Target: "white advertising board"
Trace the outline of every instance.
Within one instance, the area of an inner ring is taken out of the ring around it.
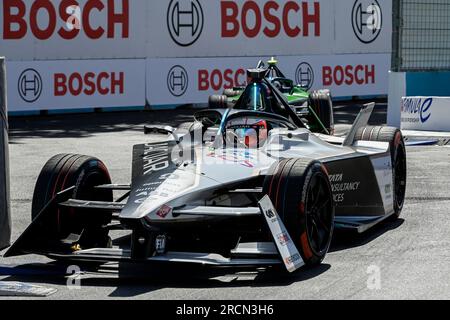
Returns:
[[[53,110],[104,107],[145,106],[145,59],[117,60],[86,60],[52,61],[7,62],[7,83],[9,111]]]
[[[342,1],[338,0],[333,2],[335,6],[335,31],[334,53],[389,53],[392,49],[392,0],[346,0]]]
[[[246,85],[247,78],[246,69],[255,67],[259,59],[267,60],[268,56],[259,58],[254,57],[236,58],[225,58],[147,59],[147,100],[152,105],[200,103],[207,103],[209,95],[222,93],[223,89]],[[311,90],[325,88],[329,88],[333,96],[338,97],[373,95],[386,95],[388,90],[388,72],[390,65],[390,54],[381,54],[351,55],[342,55],[322,56],[322,55],[278,57],[279,67],[287,77]]]
[[[8,60],[35,60],[128,58],[145,57],[147,19],[146,18],[147,8],[152,2],[144,0],[35,0],[1,0],[0,5],[0,55],[4,55]]]
[[[220,0],[215,1],[195,0],[172,0],[153,2],[148,17],[149,24],[147,57],[191,57],[281,55],[294,55],[348,53],[387,53],[391,51],[392,17],[391,0],[311,0],[301,1],[284,0],[280,1],[262,0]]]
[[[331,54],[340,53],[387,53],[391,51],[392,17],[390,0],[230,0],[169,0],[165,1],[123,0],[4,0],[0,2],[0,54],[11,60],[107,59],[116,58],[193,57]]]
[[[429,97],[417,96],[415,97],[403,97],[401,105],[401,129],[405,130],[434,131],[450,131],[450,97]]]

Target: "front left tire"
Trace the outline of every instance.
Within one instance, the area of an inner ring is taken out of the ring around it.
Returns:
[[[60,154],[53,157],[45,164],[40,173],[35,186],[32,204],[32,220],[36,219],[44,207],[60,192],[74,186],[71,196],[72,199],[113,202],[112,190],[101,190],[94,188],[99,185],[111,183],[111,179],[105,164],[96,158],[77,154]],[[44,220],[40,221],[46,231],[48,238],[55,240],[63,240],[73,234],[81,236],[78,244],[82,247],[105,247],[109,245],[110,240],[105,226],[111,222],[112,212],[100,212],[91,210],[56,207],[50,214],[46,214]]]

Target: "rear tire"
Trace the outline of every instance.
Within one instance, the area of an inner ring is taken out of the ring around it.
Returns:
[[[223,94],[225,96],[229,97],[229,98],[237,96],[241,94],[242,94],[243,90],[228,89],[224,89]]]
[[[214,109],[221,109],[228,108],[228,97],[224,95],[212,95],[209,97],[208,104],[209,108]]]
[[[320,264],[328,251],[331,241],[334,225],[334,206],[330,181],[324,166],[320,162],[301,159],[285,159],[273,165],[271,169],[271,174],[267,175],[264,182],[263,192],[269,196],[307,266],[312,266]]]
[[[394,215],[391,216],[391,220],[395,220],[400,216],[403,206],[405,198],[407,173],[406,152],[404,141],[401,131],[395,127],[375,126],[366,126],[358,130],[355,136],[356,140],[376,141],[385,142],[389,142],[391,155],[392,167],[394,198]]]
[[[334,135],[334,126],[333,105],[331,95],[329,90],[320,90],[314,91],[310,94],[308,104],[314,111],[324,126],[328,131],[330,135]],[[318,122],[314,115],[310,115],[308,119],[310,123],[314,123],[320,133],[325,133],[322,127]]]
[[[32,220],[36,218],[47,203],[60,192],[74,186],[71,198],[74,199],[113,202],[113,194],[111,190],[97,190],[94,186],[105,184],[110,184],[111,180],[106,166],[98,159],[87,156],[72,154],[60,154],[51,158],[44,166],[37,180],[34,191],[32,205]],[[61,240],[66,238],[71,234],[77,234],[82,236],[79,244],[83,247],[104,247],[109,245],[108,231],[102,227],[111,222],[112,214],[108,212],[104,213],[89,210],[66,208],[57,208],[54,214],[46,215],[46,220],[42,222],[50,238]]]

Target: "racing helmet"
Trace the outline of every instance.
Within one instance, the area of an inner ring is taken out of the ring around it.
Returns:
[[[269,130],[267,121],[262,119],[252,118],[243,118],[232,121],[227,124],[226,130],[232,130],[239,142],[249,148],[258,148],[264,145],[268,137],[268,132]]]

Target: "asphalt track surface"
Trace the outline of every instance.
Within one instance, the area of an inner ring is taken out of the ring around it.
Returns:
[[[120,298],[139,299],[251,299],[421,299],[450,298],[450,198],[449,148],[445,146],[407,147],[408,168],[407,199],[400,219],[396,222],[379,225],[363,235],[339,233],[335,234],[330,251],[321,266],[289,275],[274,270],[266,271],[240,271],[173,266],[168,268],[110,264],[95,273],[90,266],[79,265],[84,272],[81,278],[81,289],[70,290],[67,286],[66,265],[55,264],[47,258],[33,255],[11,258],[0,257],[0,281],[21,281],[58,289],[57,293],[46,299],[116,299]],[[115,183],[128,183],[131,171],[131,157],[132,145],[153,139],[143,134],[143,123],[164,124],[177,123],[191,119],[192,110],[170,111],[72,115],[11,119],[10,145],[12,210],[14,241],[30,222],[31,200],[35,181],[42,166],[52,155],[63,152],[89,154],[104,160],[108,167]],[[345,130],[353,120],[358,110],[358,106],[336,106],[336,121],[341,124],[338,129]],[[386,105],[380,102],[371,121],[382,124],[385,120]],[[375,280],[371,276],[379,275],[379,286]]]

